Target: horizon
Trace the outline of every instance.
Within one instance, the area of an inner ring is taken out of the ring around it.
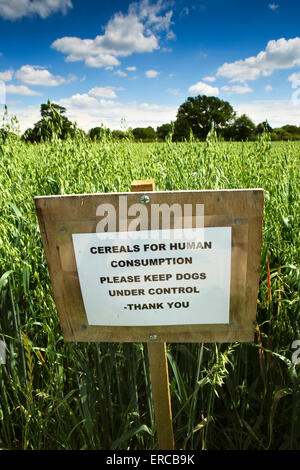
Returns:
[[[267,120],[274,129],[288,124],[300,126],[300,42],[298,22],[300,7],[293,2],[247,1],[241,4],[235,0],[206,0],[196,4],[191,1],[155,1],[143,0],[139,2],[115,1],[113,7],[108,0],[102,2],[73,0],[25,0],[21,3],[16,0],[0,0],[0,105],[3,110],[6,103],[10,117],[16,114],[22,133],[40,119],[40,105],[49,100],[66,108],[66,116],[85,131],[102,125],[112,130],[127,127],[156,127],[175,120],[178,108],[189,97],[200,95],[215,96],[230,103],[238,116],[245,114],[256,124]]]

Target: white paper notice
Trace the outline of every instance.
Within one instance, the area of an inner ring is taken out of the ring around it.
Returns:
[[[101,233],[72,234],[73,242],[82,296],[89,325],[120,326],[171,325],[198,324],[229,324],[231,256],[231,227],[215,227],[200,229],[185,229],[180,232],[186,235],[177,239],[175,234],[171,238],[165,238],[164,230],[136,232],[134,238],[124,235],[120,238],[119,233]]]

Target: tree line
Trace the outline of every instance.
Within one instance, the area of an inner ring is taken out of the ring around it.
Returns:
[[[155,130],[152,126],[145,127],[129,128],[125,130],[111,130],[103,125],[92,128],[86,133],[66,117],[66,108],[50,101],[41,105],[40,112],[41,118],[33,127],[26,130],[22,136],[23,141],[32,143],[51,140],[54,135],[63,140],[69,137],[73,138],[79,136],[83,138],[88,138],[94,141],[110,138],[116,140],[130,140],[142,142],[164,141],[168,138],[174,141],[181,141],[188,140],[192,137],[198,140],[205,140],[212,127],[219,139],[237,141],[255,141],[259,135],[266,132],[270,135],[270,139],[275,141],[300,140],[300,127],[288,124],[279,128],[272,128],[267,121],[261,123],[257,125],[245,114],[238,116],[229,102],[213,97],[200,95],[196,97],[189,97],[178,109],[175,121],[158,126]],[[0,131],[4,139],[8,133],[3,127]]]

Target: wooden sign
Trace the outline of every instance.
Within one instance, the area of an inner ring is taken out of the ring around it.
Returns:
[[[149,191],[121,193],[54,196],[35,197],[38,219],[63,335],[65,341],[126,342],[216,342],[253,341],[254,334],[259,276],[263,213],[263,189],[238,190],[150,192],[150,184]],[[202,216],[203,227],[196,224]]]

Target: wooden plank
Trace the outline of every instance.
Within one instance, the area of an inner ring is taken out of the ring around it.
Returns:
[[[47,262],[50,278],[61,327],[64,341],[69,342],[76,341],[75,334],[76,327],[74,324],[74,317],[68,307],[68,303],[70,295],[69,290],[65,288],[65,274],[61,264],[60,251],[60,246],[57,242],[57,236],[55,222],[53,224],[51,218],[46,211],[43,211],[39,204],[36,204],[36,208],[42,241]]]
[[[153,405],[154,403],[155,418],[159,448],[161,450],[174,450],[174,442],[172,420],[172,416],[171,401],[169,383],[168,364],[167,360],[166,343],[159,343],[151,342],[147,344],[151,378]]]
[[[131,192],[143,192],[154,191],[155,189],[155,183],[154,179],[147,179],[145,180],[134,180],[131,184]]]

